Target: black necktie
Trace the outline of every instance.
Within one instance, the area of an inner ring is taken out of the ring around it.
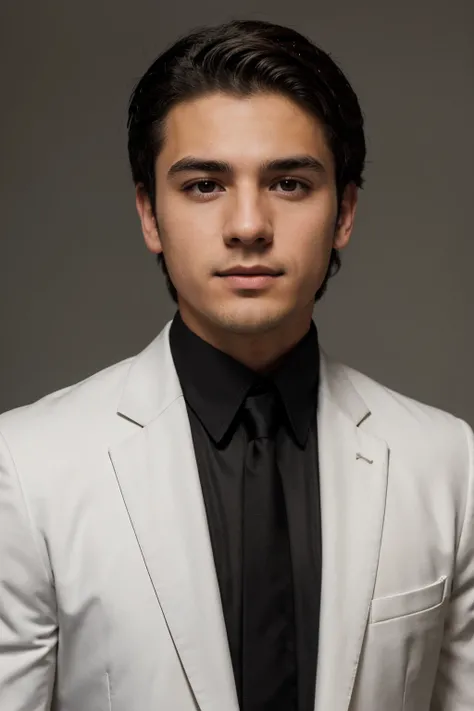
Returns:
[[[243,517],[242,698],[242,711],[293,711],[296,707],[296,678],[292,573],[285,503],[275,452],[275,433],[278,427],[277,395],[267,390],[259,394],[250,394],[245,402],[244,415],[249,437],[244,476]]]

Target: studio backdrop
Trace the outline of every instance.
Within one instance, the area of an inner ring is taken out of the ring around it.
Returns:
[[[342,268],[314,313],[322,344],[329,353],[397,390],[474,422],[474,236],[473,232],[474,98],[474,4],[472,0],[387,2],[246,0],[234,3],[211,0],[195,2],[84,0],[80,3],[57,0],[2,0],[0,7],[0,178],[0,412],[27,403],[139,351],[156,335],[175,310],[154,257],[146,251],[135,212],[133,187],[126,154],[126,116],[128,99],[134,85],[156,55],[179,36],[196,27],[232,19],[262,19],[288,25],[308,35],[338,62],[357,91],[365,116],[368,147],[366,185],[361,195],[355,229],[350,245],[342,254]]]

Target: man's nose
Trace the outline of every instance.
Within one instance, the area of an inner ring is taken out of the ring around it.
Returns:
[[[259,195],[253,194],[249,194],[236,197],[230,207],[223,235],[225,242],[229,245],[239,242],[249,246],[255,243],[263,245],[273,242],[273,227],[265,201]]]

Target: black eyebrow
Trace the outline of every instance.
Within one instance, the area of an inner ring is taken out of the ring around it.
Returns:
[[[202,159],[194,156],[186,156],[172,165],[168,171],[168,177],[171,177],[179,173],[192,171],[197,172],[202,172],[226,174],[232,174],[234,171],[230,163],[223,161]],[[261,173],[278,171],[285,172],[301,169],[309,169],[319,173],[325,173],[325,166],[317,159],[310,155],[300,155],[274,159],[263,163],[259,167]]]

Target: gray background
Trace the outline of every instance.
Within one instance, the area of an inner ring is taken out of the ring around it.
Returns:
[[[0,10],[1,145],[0,150],[0,411],[24,404],[137,352],[153,338],[175,311],[156,263],[144,247],[134,206],[134,195],[126,157],[126,107],[132,87],[157,54],[181,34],[201,24],[215,24],[233,18],[257,18],[287,24],[309,35],[339,62],[357,91],[366,117],[368,148],[367,179],[351,244],[343,253],[343,267],[314,313],[323,346],[333,355],[407,395],[450,411],[474,423],[473,373],[474,249],[473,223],[474,107],[474,4],[473,0],[372,2],[345,0],[318,2],[259,2],[257,13],[254,0],[230,4],[208,0],[177,2],[135,0],[131,2],[2,0]]]

